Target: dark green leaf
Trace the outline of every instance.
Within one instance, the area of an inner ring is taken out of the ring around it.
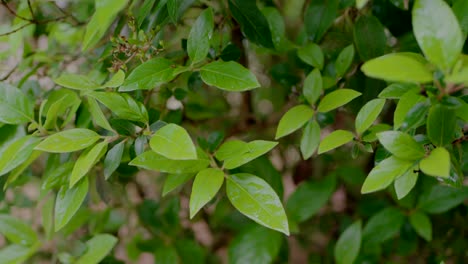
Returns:
[[[88,178],[85,177],[72,188],[68,189],[67,186],[62,186],[59,191],[57,195],[55,207],[55,230],[56,232],[63,228],[72,218],[81,206],[86,197],[88,193]]]
[[[384,30],[384,28],[380,22],[376,17],[372,16],[361,16],[356,22],[354,26],[354,40],[355,46],[362,60],[366,61],[371,59],[382,55],[385,53],[387,40]]]
[[[360,250],[361,244],[361,236],[362,222],[359,220],[354,223],[347,228],[340,236],[335,246],[334,251],[334,256],[336,263],[341,264],[353,264],[358,255]]]
[[[352,62],[354,57],[354,47],[353,45],[349,45],[340,52],[336,60],[335,65],[336,75],[342,77],[343,77],[351,65]]]
[[[456,125],[456,117],[455,110],[449,108],[449,107],[439,104],[437,104],[432,106],[429,112],[427,120],[427,134],[432,143],[437,146],[444,146],[451,143],[454,139],[455,134],[454,130]]]
[[[193,25],[188,38],[187,43],[187,50],[188,54],[192,61],[192,65],[202,60],[207,56],[210,46],[210,39],[213,32],[214,24],[213,12],[210,7],[202,12]]]
[[[339,0],[318,0],[311,2],[306,10],[304,17],[304,23],[308,38],[317,43],[319,42],[333,23],[335,19],[338,14],[338,10]]]
[[[314,120],[308,122],[304,129],[301,139],[300,145],[300,149],[303,157],[303,159],[309,159],[313,154],[316,150],[319,145],[321,132],[320,125]]]
[[[382,210],[376,214],[371,217],[365,226],[363,230],[363,238],[364,246],[368,245],[377,244],[384,242],[389,239],[395,236],[400,230],[405,218],[402,212],[396,208],[389,207]]]
[[[431,241],[432,239],[432,224],[430,218],[425,214],[421,212],[417,211],[409,215],[409,220],[412,226],[419,235],[427,241]]]
[[[243,66],[236,62],[232,61],[226,62],[220,61],[216,61],[203,66],[200,70],[202,80],[207,84],[213,86],[217,87],[223,90],[230,91],[243,91],[250,90],[256,88],[260,86],[254,74]]]
[[[122,141],[111,148],[108,152],[105,158],[104,163],[104,176],[106,180],[110,178],[110,177],[115,171],[117,169],[121,162],[124,151],[125,145],[125,141]]]
[[[467,199],[468,199],[468,188],[464,187],[460,189],[447,186],[439,185],[434,185],[430,188],[426,188],[420,196],[418,202],[418,208],[428,213],[433,214],[442,213],[447,211],[457,206]]]
[[[465,40],[468,33],[468,1],[462,0],[455,0],[453,4],[452,9],[453,12],[457,18],[461,29],[463,33],[463,35],[462,39]]]

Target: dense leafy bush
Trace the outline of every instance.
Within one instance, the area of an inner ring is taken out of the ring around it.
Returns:
[[[415,0],[325,0],[257,1],[235,0],[86,0],[80,1],[2,0],[0,14],[1,73],[0,92],[0,233],[4,238],[0,243],[0,263],[126,263],[272,263],[407,263],[413,259],[425,263],[462,263],[468,259],[466,233],[468,187],[464,176],[468,171],[468,93],[468,44],[468,0]]]

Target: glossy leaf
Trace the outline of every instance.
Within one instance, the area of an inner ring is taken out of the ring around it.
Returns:
[[[243,154],[249,151],[249,148],[248,143],[244,142],[240,140],[231,140],[223,143],[217,151],[216,150],[215,156],[219,161],[223,161],[227,159],[235,157],[241,154]]]
[[[408,160],[417,160],[423,158],[425,155],[425,151],[422,145],[418,143],[409,135],[403,132],[395,131],[385,131],[377,134],[380,143],[391,153],[396,157],[401,159]]]
[[[101,138],[96,132],[91,130],[80,128],[76,128],[59,132],[48,137],[38,144],[34,149],[43,151],[48,152],[57,153],[61,153],[72,152],[84,149],[92,145]]]
[[[278,143],[276,142],[260,140],[256,140],[247,143],[248,151],[244,153],[240,153],[237,155],[224,161],[224,168],[229,169],[233,169],[238,167],[254,159],[263,155],[268,152],[275,147]]]
[[[426,127],[427,131],[427,135],[433,144],[437,146],[444,146],[451,143],[454,138],[454,132],[456,124],[456,115],[454,110],[446,106],[440,104],[432,105],[427,118],[427,125]]]
[[[34,120],[34,114],[33,110],[34,106],[33,102],[19,89],[8,84],[0,81],[0,122],[7,124],[23,124]]]
[[[325,96],[320,102],[317,109],[318,112],[328,112],[344,105],[361,95],[361,93],[354,90],[348,89],[339,89],[337,90],[332,92],[326,95]]]
[[[181,160],[172,160],[160,155],[153,151],[148,151],[139,155],[129,163],[129,165],[136,166],[146,169],[168,173],[182,174],[183,173],[196,173],[205,168],[209,165],[210,161],[205,159]]]
[[[162,193],[162,197],[166,196],[169,192],[171,192],[180,186],[184,184],[194,177],[196,175],[189,173],[185,174],[172,174],[168,175],[164,183]]]
[[[418,234],[419,235],[427,241],[431,241],[432,239],[432,224],[430,218],[425,214],[421,212],[417,211],[409,215],[409,220],[411,224],[414,229]]]
[[[396,129],[400,128],[403,124],[407,114],[417,103],[425,101],[426,99],[425,97],[411,90],[404,94],[400,99],[395,110],[393,122],[394,122],[394,129]]]
[[[264,226],[283,233],[289,235],[288,221],[286,215],[279,198],[272,188],[263,180],[255,175],[244,173],[230,175],[227,179],[226,193],[233,206],[243,214],[260,224]]]
[[[202,60],[207,56],[210,46],[210,39],[213,32],[214,24],[213,11],[209,8],[202,12],[193,25],[187,40],[187,50],[188,54],[192,61],[192,65]]]
[[[119,89],[119,91],[147,90],[155,88],[160,85],[166,83],[170,81],[175,77],[174,72],[173,62],[171,60],[159,57],[147,61],[137,66],[128,76],[123,84]]]
[[[381,56],[385,53],[386,48],[387,44],[387,38],[385,33],[385,29],[380,22],[375,16],[370,15],[364,15],[359,17],[355,23],[353,33],[354,39],[354,43],[358,53],[363,61],[367,61],[376,57]]]
[[[221,187],[224,181],[224,173],[222,170],[213,168],[208,168],[199,172],[196,176],[192,186],[192,190],[190,198],[190,202],[189,206],[190,210],[190,218],[192,219],[202,207],[206,204],[217,194]]]
[[[12,216],[4,214],[0,214],[0,234],[1,234],[10,241],[10,242],[27,246],[34,244],[38,241],[38,237],[34,230],[30,226],[30,225],[25,223],[21,220]]]
[[[67,186],[62,186],[59,191],[57,195],[55,206],[55,224],[54,224],[56,232],[63,228],[72,218],[81,206],[86,197],[88,193],[88,188],[89,184],[87,178],[84,178],[76,184],[73,188],[68,189]]]
[[[299,58],[303,61],[312,66],[321,70],[323,69],[324,63],[324,56],[320,46],[314,43],[310,43],[305,46],[300,48],[297,53]]]
[[[448,71],[454,64],[461,52],[464,42],[463,35],[456,17],[447,3],[442,0],[416,0],[413,7],[412,14],[413,30],[417,41],[425,56],[434,64],[444,71]]]
[[[110,109],[113,114],[120,118],[129,120],[134,121],[144,122],[144,123],[148,122],[148,114],[146,109],[142,103],[137,101],[127,94],[122,93],[110,92],[93,92],[87,94],[94,98]]]
[[[69,73],[62,73],[58,78],[54,79],[54,82],[58,85],[66,88],[78,90],[95,90],[104,88],[98,83],[90,79],[88,76]]]
[[[87,97],[89,109],[91,113],[93,119],[96,124],[109,131],[114,131],[107,119],[102,111],[102,110],[96,100],[92,97]]]
[[[411,169],[395,180],[394,185],[395,191],[398,199],[401,199],[408,195],[411,190],[415,187],[418,177],[419,173],[417,171],[417,167],[413,167],[413,169]]]
[[[357,134],[361,134],[369,128],[374,122],[382,111],[385,104],[385,100],[383,99],[375,99],[368,102],[363,106],[361,108],[358,113],[356,117],[355,124]]]
[[[426,212],[432,214],[436,214],[445,212],[459,205],[465,201],[468,197],[468,187],[463,187],[459,189],[448,186],[438,185],[433,185],[432,187],[425,189],[419,197],[417,207]]]
[[[314,105],[321,95],[323,91],[323,82],[322,77],[320,71],[316,68],[308,74],[305,80],[304,79],[303,94],[304,96],[309,103],[309,104]]]
[[[26,161],[31,155],[35,146],[39,143],[40,139],[36,137],[30,136],[27,136],[19,138],[2,150],[0,150],[0,176],[1,176],[11,171]]]
[[[431,176],[440,177],[450,177],[450,154],[446,149],[442,147],[438,147],[431,151],[431,153],[425,158],[420,161],[419,166],[421,170],[426,174]]]
[[[304,23],[306,31],[308,38],[312,40],[318,44],[322,38],[328,30],[332,25],[338,14],[339,0],[319,0],[317,1],[312,1],[307,8],[304,15]]]
[[[201,77],[204,82],[209,85],[217,87],[223,90],[230,91],[243,91],[250,90],[256,88],[260,86],[254,74],[243,66],[233,61],[224,62],[222,61],[215,61],[203,66],[200,70]]]
[[[100,262],[112,249],[116,244],[118,240],[117,238],[111,235],[107,234],[97,234],[87,241],[86,242],[86,247],[87,249],[84,254],[77,259],[75,263],[78,264],[96,264]]]
[[[118,87],[122,85],[125,79],[125,74],[122,70],[118,70],[109,80],[102,85],[103,87],[107,87],[114,88]]]
[[[390,185],[395,179],[403,175],[414,167],[413,161],[402,160],[392,156],[382,161],[376,166],[372,169],[362,185],[361,192],[364,194],[373,192],[384,189]]]
[[[112,174],[116,171],[119,166],[121,162],[124,151],[125,145],[125,141],[122,141],[114,146],[108,151],[106,156],[104,160],[104,176],[106,180],[109,179]]]
[[[399,232],[401,227],[404,222],[405,217],[401,211],[396,208],[391,207],[387,207],[371,217],[365,226],[362,234],[363,238],[364,246],[368,245],[377,244],[384,242],[393,237]]]
[[[335,67],[336,75],[342,77],[345,75],[351,65],[352,62],[354,57],[354,45],[350,45],[346,47],[339,53],[335,63]]]
[[[169,159],[176,160],[192,160],[197,159],[197,155],[195,147],[189,135],[186,130],[182,127],[175,124],[169,124],[164,126],[160,129],[156,131],[150,141],[150,145],[153,151]]]
[[[103,156],[107,150],[108,142],[104,141],[99,143],[94,146],[89,148],[82,153],[76,161],[70,177],[70,189],[89,172],[92,168],[99,160]]]
[[[392,83],[383,90],[382,90],[378,96],[379,98],[388,99],[400,99],[402,96],[412,90],[412,94],[416,94],[419,90],[419,89],[418,85],[411,83]]]
[[[300,148],[303,159],[308,159],[311,157],[318,147],[320,142],[321,132],[320,125],[314,120],[308,122],[303,131],[303,132],[300,143]]]
[[[330,151],[352,141],[354,137],[353,133],[349,131],[343,130],[335,130],[324,138],[323,139],[320,143],[318,150],[318,154],[321,154]]]
[[[309,106],[303,105],[298,105],[288,110],[283,116],[280,120],[277,129],[275,139],[278,139],[285,136],[290,134],[302,127],[303,127],[306,122],[313,117],[314,112]]]
[[[358,255],[360,250],[361,244],[361,236],[362,222],[359,220],[348,226],[345,231],[341,234],[336,243],[334,250],[334,257],[337,264],[353,264]]]

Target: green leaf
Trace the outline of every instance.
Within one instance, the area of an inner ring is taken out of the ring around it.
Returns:
[[[46,113],[46,120],[43,126],[46,129],[54,129],[58,127],[65,127],[72,120],[80,105],[81,101],[77,94],[73,91],[65,89],[59,89],[61,90],[56,90],[50,93],[42,109],[42,113]],[[57,123],[57,119],[59,116],[63,116],[63,122],[59,125]]]
[[[121,70],[117,71],[112,77],[112,78],[102,85],[102,87],[107,87],[114,88],[118,87],[122,85],[125,79],[125,73]]]
[[[316,150],[319,145],[320,141],[321,131],[320,125],[314,120],[308,122],[304,129],[301,139],[300,144],[300,149],[304,160],[305,159],[309,159],[313,154]]]
[[[235,157],[241,154],[243,154],[249,151],[249,148],[248,143],[244,142],[240,140],[231,140],[223,143],[216,152],[215,155],[216,159],[220,161],[223,161],[227,159]]]
[[[317,69],[315,69],[309,73],[304,81],[303,94],[306,99],[309,103],[309,104],[314,105],[323,92],[323,82],[321,74],[319,69],[315,68]]]
[[[163,264],[172,264],[179,263],[178,255],[175,247],[169,245],[162,244],[158,245],[154,253],[154,263]]]
[[[304,24],[308,38],[317,43],[319,43],[322,38],[328,30],[332,25],[338,14],[339,0],[319,0],[310,2],[310,3],[305,12],[304,19]]]
[[[43,151],[48,152],[57,153],[61,153],[72,152],[84,149],[92,145],[101,138],[96,132],[88,129],[79,128],[75,128],[59,132],[55,134],[51,135],[38,144],[34,149]]]
[[[164,183],[162,194],[163,197],[167,195],[170,191],[171,192],[180,186],[184,184],[194,177],[196,175],[192,174],[170,174],[172,175],[168,175]]]
[[[228,259],[229,263],[234,264],[257,263],[273,263],[280,252],[282,242],[282,238],[281,234],[261,226],[256,225],[246,229],[234,237],[228,248]]]
[[[324,179],[319,181],[315,180],[310,180],[298,186],[298,187],[290,196],[286,204],[286,210],[291,219],[299,223],[307,220],[317,213],[328,201],[335,190],[336,186],[336,176],[332,174],[333,175],[327,175]]]
[[[7,124],[23,124],[34,120],[34,104],[22,91],[17,88],[5,83],[0,82],[0,122]]]
[[[272,41],[274,45],[274,49],[280,52],[285,52],[293,48],[293,46],[286,36],[286,28],[283,16],[282,15],[277,8],[269,6],[268,7],[264,7],[261,11],[265,17],[268,22],[270,31],[272,36]]]
[[[380,22],[375,16],[369,15],[360,16],[354,25],[354,29],[353,33],[354,41],[355,46],[360,56],[363,61],[367,61],[376,57],[381,56],[386,53],[385,52],[387,44],[387,38],[385,33],[385,29]]]
[[[86,26],[86,30],[82,46],[82,51],[88,50],[98,43],[101,38],[102,38],[113,21],[117,15],[127,4],[128,0],[96,0],[95,6],[96,10],[91,19]]]
[[[334,251],[334,257],[337,264],[353,264],[358,255],[360,250],[361,244],[361,235],[362,223],[360,220],[355,222],[351,225],[347,227],[345,231],[341,234],[335,246]]]
[[[167,9],[169,16],[171,19],[172,23],[176,24],[179,19],[179,10],[183,1],[184,0],[167,0]]]
[[[314,43],[310,43],[305,46],[298,49],[298,57],[303,61],[312,66],[321,70],[323,69],[324,63],[324,56],[320,46]]]
[[[107,234],[96,234],[91,239],[86,242],[86,247],[87,249],[84,254],[77,259],[76,264],[96,264],[100,262],[105,256],[109,254],[109,253],[116,244],[118,240],[117,238],[111,235]]]
[[[455,0],[452,6],[452,10],[454,14],[457,18],[461,29],[463,34],[462,40],[463,38],[465,41],[468,33],[468,2],[464,0]]]
[[[419,165],[421,170],[426,174],[431,176],[440,177],[450,177],[450,154],[444,147],[438,147],[431,151],[430,155],[420,161]]]
[[[356,0],[356,6],[358,9],[362,9],[369,1],[370,0]],[[353,263],[351,262],[346,262],[349,263]]]
[[[205,159],[181,160],[172,160],[158,154],[153,151],[148,151],[139,155],[129,163],[129,165],[136,166],[146,169],[169,173],[181,174],[184,173],[196,173],[205,168],[209,165],[210,161]]]
[[[413,167],[413,169],[408,170],[406,173],[396,179],[394,183],[394,186],[397,197],[399,200],[403,198],[415,187],[418,177],[419,173],[417,171],[417,167]]]
[[[396,129],[400,128],[403,124],[409,111],[418,103],[425,101],[426,99],[425,97],[417,93],[412,90],[410,90],[401,97],[394,112],[394,129]]]
[[[425,155],[425,151],[423,146],[415,141],[411,136],[403,132],[395,131],[385,131],[377,134],[380,143],[391,153],[396,157],[401,159],[408,160],[417,160],[423,158]]]
[[[460,54],[464,43],[463,35],[456,17],[447,3],[442,0],[416,0],[413,7],[412,14],[413,31],[417,41],[425,56],[434,64],[444,71],[450,70]]]
[[[197,155],[195,147],[189,135],[186,130],[182,127],[175,124],[168,124],[156,131],[150,141],[150,145],[153,151],[169,159],[176,160],[192,160],[197,159]]]
[[[88,182],[88,178],[85,177],[80,181],[72,188],[67,189],[67,186],[62,186],[59,191],[57,195],[55,207],[55,230],[56,232],[63,228],[72,218],[78,210],[85,199],[88,192],[88,188],[89,184]]]
[[[112,128],[99,105],[96,100],[92,97],[87,96],[87,98],[89,109],[90,112],[95,123],[105,129],[109,131],[114,132],[113,128]]]
[[[357,134],[361,134],[367,130],[374,122],[377,118],[381,112],[385,104],[385,99],[375,99],[366,103],[359,111],[356,117],[355,121],[355,125]]]
[[[245,173],[240,173],[231,175],[227,179],[226,191],[229,199],[235,208],[240,212],[256,222],[262,225],[285,234],[289,235],[288,221],[286,215],[279,198],[272,188],[262,179],[254,175]]]
[[[192,26],[187,42],[187,50],[188,54],[192,61],[192,64],[199,62],[206,58],[210,47],[210,42],[211,36],[213,32],[214,24],[213,12],[211,8],[208,8],[203,11]]]
[[[38,237],[34,230],[30,226],[30,225],[25,223],[21,220],[12,216],[8,215],[0,214],[0,233],[11,242],[14,243],[29,246],[37,242],[38,241]]]
[[[70,178],[70,184],[69,188],[71,188],[89,172],[92,168],[99,160],[103,156],[107,150],[108,142],[104,141],[99,143],[92,147],[90,147],[81,154],[77,160],[72,171]]]
[[[231,13],[233,17],[239,24],[242,32],[248,39],[254,43],[258,44],[267,48],[274,48],[274,45],[272,41],[272,38],[268,23],[265,17],[258,8],[255,1],[229,0],[228,2]]]
[[[108,152],[104,160],[104,176],[106,180],[109,179],[112,174],[116,171],[120,164],[123,156],[125,145],[125,141],[121,141],[121,142],[112,147]]]
[[[58,78],[54,79],[54,82],[58,85],[66,88],[78,90],[93,90],[105,88],[98,83],[90,79],[88,76],[69,73],[62,73]]]
[[[0,260],[2,264],[19,264],[23,263],[36,252],[40,245],[38,242],[37,244],[31,247],[32,246],[27,246],[15,244],[13,244],[6,246],[1,249],[0,250]]]
[[[113,92],[91,92],[87,95],[94,98],[103,104],[110,109],[113,114],[120,118],[129,120],[134,121],[142,122],[144,123],[148,122],[148,115],[147,111],[145,107],[141,102],[137,101],[128,94]]]
[[[163,84],[171,81],[175,76],[174,72],[175,68],[173,67],[174,63],[172,61],[165,58],[159,58],[154,58],[143,63],[137,66],[128,76],[123,84],[119,89],[119,91],[147,90],[155,88]]]
[[[440,104],[436,104],[431,107],[428,114],[426,127],[427,131],[427,135],[431,142],[436,146],[444,146],[450,144],[454,139],[455,134],[456,118],[455,110],[448,107]]]
[[[192,186],[192,190],[190,198],[190,202],[189,206],[190,210],[190,218],[192,219],[202,207],[208,203],[219,191],[224,181],[224,173],[222,170],[215,168],[208,168],[199,172],[196,176]]]
[[[374,244],[378,244],[382,243],[398,234],[402,225],[403,225],[405,218],[403,214],[399,209],[391,207],[387,207],[372,216],[364,227],[362,236],[363,236],[364,247]]]
[[[369,174],[365,180],[361,189],[362,194],[370,193],[384,189],[390,185],[395,179],[403,175],[414,167],[413,161],[402,160],[392,156],[381,162],[371,170]]]
[[[303,127],[306,122],[313,117],[314,112],[309,106],[303,105],[298,105],[288,110],[283,116],[280,120],[277,129],[275,139],[278,139],[285,136],[290,134],[302,127]]]
[[[344,130],[335,130],[324,138],[320,143],[318,150],[318,154],[321,154],[329,151],[339,147],[353,140],[354,136],[352,132]]]
[[[217,87],[223,90],[230,91],[244,91],[253,89],[259,87],[260,85],[257,80],[257,79],[253,73],[238,63],[233,61],[223,62],[225,61],[215,61],[203,66],[200,70],[201,77],[204,82],[209,85]]]
[[[278,143],[276,142],[260,140],[255,140],[247,144],[248,151],[244,153],[240,153],[236,156],[229,158],[224,161],[224,168],[229,169],[233,169],[238,167],[254,159],[263,155],[268,152],[275,147]]]
[[[354,90],[348,89],[340,89],[335,91],[334,91],[326,95],[325,96],[320,102],[317,109],[318,112],[328,112],[344,105],[361,95],[361,93]]]
[[[434,185],[430,188],[426,188],[420,196],[419,198],[417,207],[426,212],[432,214],[436,214],[445,212],[459,205],[465,201],[468,197],[468,187],[456,188],[440,185]]]
[[[432,73],[426,65],[418,59],[413,56],[409,56],[408,53],[392,53],[368,61],[360,68],[367,76],[393,82],[403,82],[426,83],[433,81]]]
[[[11,171],[26,161],[31,155],[35,146],[39,143],[40,139],[36,137],[30,136],[24,136],[26,137],[21,137],[17,139],[6,147],[0,151],[0,176],[1,176]]]
[[[419,92],[419,88],[418,85],[411,83],[392,83],[383,90],[382,90],[378,96],[379,98],[388,99],[400,99],[402,96],[412,90],[412,94],[415,94]]]
[[[354,50],[354,46],[351,44],[343,49],[339,54],[337,58],[335,63],[335,67],[336,75],[341,77],[345,75],[351,64],[353,60],[355,51]]]
[[[430,218],[425,214],[421,212],[417,211],[416,211],[409,215],[409,220],[411,224],[414,229],[418,234],[419,235],[427,241],[431,241],[432,239],[432,224]]]

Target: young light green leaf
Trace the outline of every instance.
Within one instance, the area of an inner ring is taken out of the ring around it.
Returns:
[[[275,147],[278,143],[276,142],[260,140],[256,140],[248,143],[248,151],[244,153],[240,153],[237,155],[227,159],[224,162],[224,167],[227,169],[233,169],[238,167],[254,159],[263,155],[268,152]]]
[[[276,133],[275,140],[290,134],[304,126],[307,121],[313,117],[314,112],[309,106],[303,105],[298,105],[288,110],[283,116],[280,120]]]
[[[335,130],[324,138],[320,143],[318,150],[318,154],[321,154],[329,151],[339,147],[353,140],[354,136],[352,132],[344,130]]]
[[[21,264],[23,263],[35,253],[40,246],[40,243],[36,243],[35,245],[31,246],[26,246],[17,244],[13,244],[6,246],[1,249],[0,250],[0,260],[2,264]]]
[[[313,120],[308,122],[304,129],[301,139],[300,144],[300,149],[304,160],[305,159],[309,159],[313,154],[316,150],[319,145],[320,142],[321,130],[320,126],[317,121]]]
[[[400,99],[395,110],[394,115],[394,128],[395,130],[401,127],[403,124],[407,114],[417,103],[425,101],[426,99],[425,97],[412,90],[411,90],[407,92],[400,98]]]
[[[450,177],[450,154],[444,147],[438,147],[431,151],[430,155],[420,161],[419,165],[421,170],[426,174],[431,176],[440,177]]]
[[[85,177],[80,181],[72,188],[68,189],[67,186],[62,186],[59,191],[57,195],[55,207],[55,230],[56,232],[63,228],[72,218],[78,210],[85,199],[87,195],[89,183],[88,182],[88,178]]]
[[[227,159],[235,157],[241,154],[243,154],[249,151],[249,148],[248,143],[244,142],[240,140],[231,140],[223,143],[216,152],[215,155],[216,159],[220,161],[223,161]]]
[[[354,46],[351,44],[343,49],[338,56],[335,63],[335,67],[336,75],[340,77],[344,76],[347,71],[351,65],[352,62],[354,57]]]
[[[356,0],[356,6],[358,9],[362,9],[369,1],[370,0]],[[353,262],[349,262],[347,263],[351,263]]]
[[[299,58],[306,63],[312,66],[321,70],[323,69],[324,63],[324,56],[320,46],[314,43],[310,43],[305,46],[300,48],[299,47],[298,54],[297,52]]]
[[[361,93],[351,89],[339,89],[337,90],[332,92],[326,95],[325,96],[320,102],[317,109],[318,112],[328,112],[344,105],[361,95]]]
[[[254,74],[239,63],[232,61],[225,62],[223,61],[215,61],[203,66],[200,70],[201,77],[204,82],[209,85],[217,87],[223,90],[230,91],[243,91],[250,90],[256,88],[260,86]]]
[[[418,93],[419,89],[418,85],[417,85],[413,83],[392,83],[383,90],[382,90],[378,96],[379,98],[388,99],[399,99],[405,94],[410,91],[414,92],[412,93],[414,94]]]
[[[440,185],[436,184],[430,188],[426,188],[423,192],[419,197],[417,208],[419,208],[424,211],[431,214],[436,214],[445,212],[459,205],[465,201],[468,197],[468,189],[466,186],[461,188],[455,188],[448,186]]]
[[[91,92],[87,95],[94,98],[103,104],[113,112],[117,117],[128,120],[141,122],[145,123],[148,122],[148,115],[147,111],[145,107],[142,103],[137,101],[129,95],[124,93],[110,92]]]
[[[125,141],[121,141],[121,142],[112,147],[108,152],[104,160],[104,176],[106,180],[110,178],[110,177],[120,165],[124,151],[125,145]]]
[[[289,235],[288,221],[286,215],[279,198],[272,188],[262,179],[254,175],[245,173],[240,173],[231,175],[227,179],[226,191],[229,199],[235,208],[240,212],[258,223],[272,229],[283,233]]]
[[[69,188],[71,188],[89,172],[92,168],[99,160],[103,156],[107,150],[108,142],[104,141],[99,143],[92,147],[90,147],[81,154],[77,160],[72,171],[70,178],[70,183]]]
[[[386,149],[396,157],[401,159],[408,160],[417,160],[423,158],[425,155],[425,151],[423,146],[415,141],[411,136],[403,132],[395,131],[385,131],[377,134],[379,141]]]
[[[112,78],[102,85],[102,87],[107,87],[114,88],[118,87],[122,85],[125,79],[125,73],[121,70],[117,71],[112,77]]]
[[[385,104],[385,99],[373,99],[365,104],[360,110],[357,115],[355,121],[355,125],[357,134],[361,134],[367,130],[374,122],[377,118],[381,112]]]
[[[286,204],[286,210],[291,219],[299,223],[306,221],[318,212],[329,200],[336,188],[336,176],[332,174],[333,175],[328,175],[322,180],[318,181],[314,180],[310,180],[298,186],[298,187],[289,198]]]
[[[0,214],[0,233],[12,243],[20,244],[26,246],[30,246],[38,241],[38,237],[34,230],[30,226],[30,225],[25,223],[21,220],[12,216],[4,214]]]
[[[58,78],[54,79],[54,82],[58,85],[67,88],[77,90],[95,90],[105,88],[98,83],[90,79],[88,76],[69,73],[62,73]]]
[[[208,168],[199,172],[196,176],[192,186],[192,190],[190,198],[190,202],[189,206],[190,210],[190,218],[192,219],[202,207],[206,204],[217,194],[221,187],[224,181],[224,173],[222,170],[215,168]]]
[[[123,84],[119,89],[119,91],[147,90],[152,89],[162,84],[169,82],[175,78],[174,71],[173,62],[167,58],[158,57],[147,61],[137,66],[128,76]]]
[[[150,145],[153,151],[169,159],[176,160],[190,160],[197,159],[197,155],[195,147],[189,135],[186,130],[182,127],[175,124],[169,124],[164,126],[160,129],[156,131],[150,141]]]
[[[419,235],[427,241],[431,241],[432,239],[432,224],[430,219],[427,215],[422,212],[418,211],[416,211],[409,215],[409,220],[411,224],[414,229],[418,234]]]
[[[46,113],[46,120],[43,126],[46,129],[51,129],[59,127],[64,127],[72,120],[80,105],[81,104],[81,100],[77,94],[73,91],[65,89],[60,89],[54,91],[50,93],[42,110],[42,113]],[[57,124],[57,120],[59,116],[63,116],[63,122],[59,125]]]
[[[434,64],[444,71],[449,71],[457,59],[462,50],[464,42],[463,34],[457,19],[447,3],[442,0],[416,0],[413,7],[412,14],[413,31],[417,41],[425,56]]]
[[[309,104],[314,105],[323,92],[323,80],[320,72],[317,68],[312,71],[309,74],[304,81],[303,94],[306,99],[309,103]]]
[[[92,97],[88,96],[87,98],[89,110],[95,123],[105,129],[109,131],[114,132],[114,130],[109,123],[102,110],[96,100]]]
[[[353,264],[358,255],[360,250],[361,244],[361,239],[362,235],[361,234],[362,224],[361,219],[348,226],[344,232],[340,236],[335,246],[334,251],[334,257],[337,264]]]
[[[456,118],[455,110],[448,107],[440,104],[436,104],[431,107],[427,119],[426,128],[428,137],[435,146],[439,146],[441,147],[450,144],[454,139],[455,134]]]
[[[413,169],[408,170],[406,173],[399,177],[394,181],[394,186],[396,194],[398,199],[402,199],[403,198],[415,187],[418,177],[419,173],[417,171],[417,167],[413,167]]]
[[[387,207],[372,216],[367,223],[364,228],[362,233],[363,243],[364,247],[368,246],[382,243],[399,233],[400,229],[404,222],[405,218],[403,214],[399,209],[392,207]]]
[[[404,82],[425,83],[432,82],[433,78],[432,73],[426,65],[419,59],[415,58],[412,53],[410,57],[407,53],[391,53],[365,62],[361,69],[367,76],[393,82]]]
[[[148,151],[139,155],[129,163],[129,165],[136,166],[146,169],[169,173],[181,174],[184,173],[197,173],[201,170],[205,168],[209,165],[210,161],[205,159],[181,160],[172,160],[160,155],[153,151]]]
[[[118,240],[117,238],[111,235],[107,234],[96,234],[91,239],[86,242],[86,247],[87,249],[84,254],[77,259],[75,263],[78,264],[96,264],[100,262],[112,249],[116,244]]]
[[[82,46],[82,51],[88,50],[98,43],[101,38],[102,38],[113,21],[117,15],[127,4],[128,0],[96,0],[95,6],[96,10],[91,19],[86,26],[86,30]]]
[[[213,10],[209,8],[203,11],[192,26],[187,42],[187,50],[188,54],[192,61],[192,65],[204,59],[207,55],[210,47],[210,40],[214,26]]]
[[[26,137],[21,137],[17,139],[12,143],[5,148],[0,151],[0,176],[1,176],[11,171],[26,161],[31,155],[35,146],[39,143],[40,139],[36,137],[30,136],[24,136]]]
[[[55,134],[51,135],[38,144],[34,149],[54,153],[63,153],[72,152],[84,149],[92,145],[99,140],[100,136],[95,132],[91,130],[87,129],[79,128],[75,128],[59,132]]]
[[[393,156],[381,161],[381,162],[371,170],[369,174],[365,180],[361,189],[362,194],[370,193],[384,189],[390,185],[395,179],[403,175],[413,168],[414,164],[413,161],[403,160],[397,158]]]
[[[181,186],[187,182],[195,176],[195,174],[191,173],[188,173],[184,174],[171,174],[167,176],[163,186],[162,197],[166,196],[169,192],[171,192],[180,186]]]
[[[0,81],[0,122],[7,124],[23,124],[34,120],[34,104],[21,90],[6,83]]]

